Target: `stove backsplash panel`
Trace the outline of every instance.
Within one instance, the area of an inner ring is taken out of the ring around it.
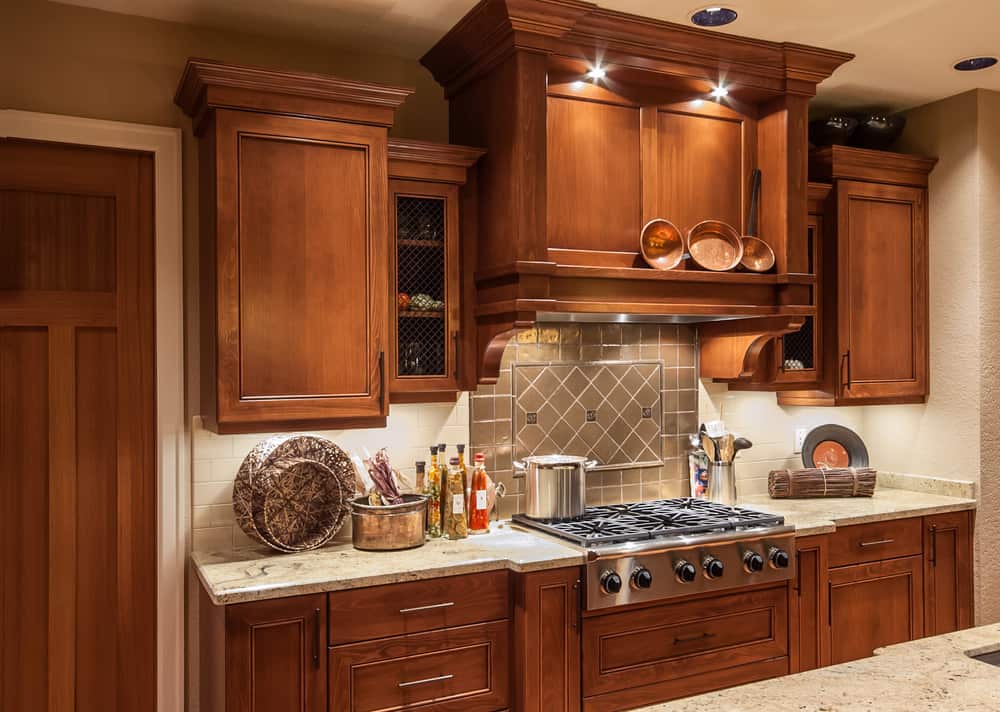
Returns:
[[[650,360],[528,364],[516,363],[512,365],[513,407],[513,453],[516,460],[531,455],[560,454],[585,456],[597,462],[596,470],[618,470],[662,466],[662,361]]]
[[[592,505],[688,496],[686,440],[698,427],[698,387],[696,330],[685,325],[545,324],[519,333],[504,352],[500,376],[495,385],[481,386],[470,398],[470,444],[473,452],[484,451],[491,474],[506,485],[509,495],[501,504],[501,515],[506,517],[523,510],[523,480],[513,478],[512,459],[542,450],[569,452],[585,443],[582,431],[571,426],[582,416],[585,428],[589,410],[592,424],[601,419],[602,431],[589,429],[588,436],[614,428],[613,442],[607,449],[579,452],[597,458],[606,466],[588,475],[587,500]],[[576,407],[580,395],[593,385],[593,401],[619,405],[626,415],[618,425],[611,409]],[[537,393],[526,397],[529,383]],[[627,373],[628,388],[620,388]]]

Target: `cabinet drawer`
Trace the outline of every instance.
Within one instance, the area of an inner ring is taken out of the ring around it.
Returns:
[[[488,712],[507,708],[509,692],[509,624],[506,620],[490,623],[415,634],[331,648],[329,658],[330,709],[340,712],[369,712],[377,710],[406,710],[419,708],[423,712]]]
[[[583,621],[583,677],[584,697],[663,682],[785,656],[788,650],[787,587],[781,586],[772,588],[589,618]]]
[[[910,518],[849,526],[839,529],[830,537],[829,550],[829,564],[831,568],[868,562],[922,554],[922,527],[920,518]]]
[[[331,593],[329,598],[330,644],[334,645],[510,618],[509,573],[504,570],[357,589]]]

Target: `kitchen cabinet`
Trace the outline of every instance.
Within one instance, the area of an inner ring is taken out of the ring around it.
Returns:
[[[475,202],[464,189],[469,172],[484,151],[471,148],[405,140],[388,141],[390,221],[390,345],[388,362],[390,402],[453,401],[460,390],[475,390],[474,342],[463,335],[466,330],[465,318],[471,315],[472,300],[466,297],[472,269],[463,269],[475,253]]]
[[[923,521],[925,559],[924,574],[925,634],[929,636],[947,633],[971,627],[973,623],[973,540],[972,536],[974,511],[963,511],[925,517]]]
[[[325,638],[327,607],[324,593],[233,605],[224,608],[214,607],[204,594],[200,600],[201,632],[201,672],[200,679],[201,711],[206,712],[327,712],[327,651]]]
[[[870,656],[878,648],[919,638],[923,636],[923,560],[921,555],[831,569],[829,576],[830,663],[835,664]]]
[[[577,567],[522,574],[517,577],[514,615],[515,647],[513,679],[516,708],[525,712],[572,712],[581,708],[580,657],[581,573]]]
[[[222,433],[381,425],[387,413],[388,303],[388,131],[395,109],[411,91],[311,75],[280,72],[191,59],[182,78],[176,101],[194,120],[195,133],[199,137],[202,342],[202,408],[207,426]]]
[[[818,535],[796,539],[796,581],[790,593],[790,668],[792,673],[815,669],[829,664],[830,647],[827,613],[829,608],[828,565],[828,548],[826,535]]]

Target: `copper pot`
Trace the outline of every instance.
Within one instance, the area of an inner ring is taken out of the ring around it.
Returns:
[[[640,245],[641,253],[645,261],[652,267],[659,270],[670,270],[680,264],[684,256],[684,237],[678,228],[668,220],[656,218],[647,223],[642,229],[640,239]]]
[[[743,255],[743,244],[740,234],[728,223],[717,220],[705,220],[692,227],[688,234],[688,251],[695,263],[707,270],[716,271],[728,271],[739,265]]]
[[[762,273],[771,269],[775,263],[775,255],[773,249],[763,240],[756,236],[758,199],[761,181],[761,172],[758,168],[753,171],[752,177],[751,196],[747,220],[747,234],[742,237],[743,255],[739,264],[746,270]]]
[[[359,497],[351,501],[352,517],[352,543],[356,549],[373,551],[409,549],[421,546],[425,543],[425,532],[428,497],[422,495],[404,494],[402,503],[393,505],[369,505],[367,497]]]

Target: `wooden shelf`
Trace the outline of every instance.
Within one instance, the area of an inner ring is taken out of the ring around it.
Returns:
[[[429,318],[444,319],[444,311],[420,311],[407,310],[397,312],[401,318]]]
[[[399,245],[415,247],[436,248],[444,248],[444,241],[400,238],[397,241]]]

